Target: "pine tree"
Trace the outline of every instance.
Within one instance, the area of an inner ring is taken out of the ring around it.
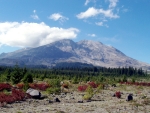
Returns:
[[[19,83],[22,78],[23,78],[21,69],[17,66],[19,65],[16,65],[12,73],[11,74],[11,80],[13,84],[15,84]]]

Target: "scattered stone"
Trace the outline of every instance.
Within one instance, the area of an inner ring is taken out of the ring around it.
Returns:
[[[52,103],[54,102],[50,100],[47,102]]]
[[[55,98],[54,100],[55,102],[59,102],[61,101],[57,98]]]
[[[112,84],[112,87],[117,87],[116,84]]]
[[[86,102],[91,102],[91,100],[87,100]]]
[[[83,103],[83,101],[78,101],[78,103]]]
[[[133,94],[129,94],[126,101],[130,101],[133,100]]]
[[[55,113],[66,113],[63,111],[58,111]]]
[[[112,97],[115,97],[117,95],[113,94]]]

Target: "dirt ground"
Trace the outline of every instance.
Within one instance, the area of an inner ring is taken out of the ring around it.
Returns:
[[[74,91],[67,93],[62,93],[59,95],[50,95],[46,98],[42,100],[28,99],[26,101],[18,102],[11,104],[6,104],[5,107],[0,107],[0,113],[150,113],[150,87],[142,86],[126,85],[122,85],[118,84],[117,87],[108,87],[108,89],[102,90],[98,93],[94,94],[94,95],[91,100],[83,100],[83,97],[84,93],[76,91]],[[121,93],[121,98],[113,97],[113,95],[116,91],[120,91]],[[131,92],[133,95],[133,100],[131,101],[126,101],[127,97]],[[60,101],[61,102],[56,102],[54,101],[57,97]]]

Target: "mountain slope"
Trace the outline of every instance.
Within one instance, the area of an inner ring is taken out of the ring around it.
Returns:
[[[20,65],[38,65],[53,66],[61,62],[77,62],[91,64],[95,66],[114,67],[126,67],[130,66],[139,68],[141,67],[145,69],[150,69],[150,65],[145,63],[140,62],[127,56],[120,51],[112,47],[102,44],[103,43],[88,40],[84,40],[79,42],[75,42],[71,40],[65,39],[63,40],[57,41],[53,43],[35,48],[28,48],[5,54],[4,53],[0,55],[0,65],[12,65],[16,64],[16,62]]]

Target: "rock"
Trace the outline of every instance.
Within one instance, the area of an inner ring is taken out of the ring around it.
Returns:
[[[71,99],[76,99],[73,97],[71,97]]]
[[[112,97],[115,97],[117,95],[113,94]]]
[[[87,100],[86,102],[91,102],[91,100]]]
[[[55,98],[54,100],[55,102],[59,102],[61,101],[57,98]]]
[[[116,84],[112,84],[112,87],[116,87]]]
[[[83,101],[78,101],[78,103],[83,103]]]
[[[66,113],[63,111],[58,111],[55,113]]]
[[[52,103],[54,102],[50,100],[47,102]]]
[[[39,99],[41,98],[41,94],[38,90],[30,88],[25,92],[28,94],[32,96],[32,98]]]
[[[126,101],[130,101],[133,100],[133,94],[129,94]]]

